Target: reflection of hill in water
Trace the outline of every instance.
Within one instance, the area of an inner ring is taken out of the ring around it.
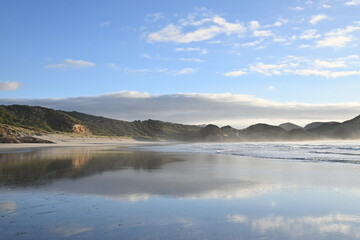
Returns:
[[[0,185],[16,185],[20,186],[46,184],[52,179],[69,178],[79,178],[99,173],[124,169],[143,170],[148,170],[157,169],[167,163],[182,161],[159,153],[115,151],[110,151],[105,149],[89,148],[54,148],[40,151],[17,153],[6,153],[0,155]]]

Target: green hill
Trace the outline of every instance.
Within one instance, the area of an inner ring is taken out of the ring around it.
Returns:
[[[149,139],[184,140],[185,141],[287,141],[337,139],[360,139],[360,116],[342,123],[332,122],[321,123],[319,122],[312,123],[303,128],[298,128],[292,129],[296,125],[288,123],[278,126],[274,126],[266,124],[256,124],[244,129],[240,130],[227,126],[221,128],[211,124],[204,127],[166,122],[156,120],[134,121],[133,122],[118,120],[76,112],[68,112],[35,106],[17,105],[9,105],[11,106],[0,105],[0,142],[18,142],[41,141],[41,140],[29,137],[37,134],[48,133],[67,133],[90,134],[100,136],[106,136],[127,137]],[[285,129],[290,126],[289,130]]]
[[[183,135],[193,132],[197,132],[201,127],[190,125],[185,125],[154,120],[138,121],[131,122],[106,118],[77,112],[68,112],[41,107],[36,106],[16,105],[5,106],[1,104],[0,109],[0,124],[4,124],[27,129],[51,132],[62,132],[69,133],[74,132],[74,125],[79,125],[85,127],[92,135],[107,136],[124,136],[138,138],[153,138],[176,139],[181,139]]]
[[[36,106],[16,105],[12,105],[8,106],[0,105],[0,123],[20,127],[31,129],[39,130],[43,130],[51,132],[53,131],[66,132],[72,132],[73,126],[76,124],[80,124],[82,123],[78,120],[61,111]]]

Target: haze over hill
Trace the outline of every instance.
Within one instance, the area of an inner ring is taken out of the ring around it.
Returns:
[[[10,137],[16,138],[21,142],[18,138],[29,136],[29,130],[38,135],[46,133],[74,133],[84,135],[109,136],[122,136],[135,138],[158,139],[188,141],[289,141],[312,140],[337,139],[360,139],[360,116],[342,123],[332,122],[319,123],[319,122],[309,124],[304,128],[291,123],[285,123],[278,126],[274,126],[262,123],[255,124],[243,129],[237,129],[230,126],[219,127],[215,125],[210,124],[203,127],[199,126],[173,123],[156,120],[136,121],[131,122],[100,117],[78,112],[68,112],[41,107],[21,105],[14,105],[6,106],[2,105],[0,108],[0,117],[1,131],[3,142],[11,142],[12,140],[5,140]]]

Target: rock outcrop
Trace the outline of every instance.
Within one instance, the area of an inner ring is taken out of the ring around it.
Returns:
[[[90,135],[91,133],[87,127],[83,125],[79,124],[77,124],[73,125],[73,129],[72,127],[74,133],[84,135]]]

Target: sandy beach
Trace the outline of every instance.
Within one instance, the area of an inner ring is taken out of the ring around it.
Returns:
[[[120,146],[125,147],[141,145],[168,144],[169,142],[160,141],[142,140],[124,137],[116,137],[94,136],[80,136],[60,134],[49,134],[39,137],[41,139],[50,141],[55,143],[20,143],[0,144],[0,152],[8,152],[13,150],[16,151],[21,149],[38,148],[64,147],[80,147],[103,146]]]

